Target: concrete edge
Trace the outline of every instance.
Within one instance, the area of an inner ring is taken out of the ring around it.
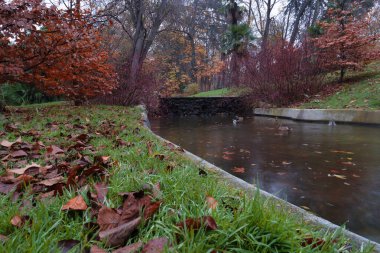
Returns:
[[[286,201],[277,197],[272,194],[258,188],[251,184],[250,184],[243,180],[232,175],[218,167],[201,158],[186,150],[185,149],[183,155],[187,158],[201,166],[207,170],[216,173],[220,178],[225,180],[232,186],[243,190],[250,194],[252,194],[258,191],[260,195],[267,199],[272,201],[282,207],[284,210],[300,216],[305,222],[319,227],[324,230],[332,232],[338,230],[342,230],[342,232],[353,244],[359,248],[368,244],[374,245],[374,253],[380,253],[380,244],[361,236],[330,222]],[[179,148],[179,146],[165,139],[151,131],[149,120],[145,106],[139,106],[143,111],[141,115],[141,119],[144,126],[147,129],[157,138],[164,143],[169,143]]]
[[[254,115],[276,117],[285,118],[302,121],[308,121],[325,122],[334,121],[339,123],[360,124],[376,125],[380,125],[380,110],[374,111],[359,110],[339,109],[308,109],[286,108],[254,108]]]

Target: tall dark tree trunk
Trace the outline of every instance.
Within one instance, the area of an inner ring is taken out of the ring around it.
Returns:
[[[297,14],[296,15],[295,22],[294,20],[293,26],[292,35],[291,33],[290,41],[289,41],[292,46],[295,42],[297,38],[297,36],[299,32],[299,28],[301,19],[303,16],[305,12],[307,7],[310,5],[311,1],[312,0],[307,0],[303,1],[299,10]]]
[[[262,39],[262,48],[265,50],[267,44],[269,33],[271,21],[271,16],[270,18],[272,7],[271,9],[272,4],[271,0],[268,0],[267,5],[266,18],[264,31]]]

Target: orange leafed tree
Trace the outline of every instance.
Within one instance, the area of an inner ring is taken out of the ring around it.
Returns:
[[[327,19],[324,21],[319,23],[319,26],[322,30],[322,34],[312,40],[316,49],[316,53],[320,66],[327,71],[340,71],[340,82],[342,82],[345,74],[348,69],[358,70],[373,60],[380,58],[376,45],[377,37],[369,34],[368,27],[368,20],[364,18],[360,19],[355,18],[350,11],[339,9],[329,9]]]
[[[47,94],[62,96],[79,100],[102,94],[110,93],[116,86],[116,78],[113,68],[109,63],[108,53],[102,47],[100,34],[86,11],[81,10],[80,5],[76,5],[75,9],[61,10],[54,7],[45,5],[42,0],[16,0],[8,2],[0,0],[0,83],[8,82],[12,83],[19,82],[35,86]]]

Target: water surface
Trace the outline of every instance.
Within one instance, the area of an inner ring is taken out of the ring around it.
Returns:
[[[233,126],[231,117],[215,116],[206,118],[197,117],[169,118],[151,119],[152,130],[167,139],[220,167],[232,174],[250,183],[259,183],[261,188],[339,225],[345,224],[350,230],[380,243],[380,127],[349,125],[338,125],[334,127],[319,123],[304,123],[287,120],[276,120],[265,117],[254,117],[246,119],[239,125]],[[287,126],[291,128],[291,132],[278,130],[279,126]]]

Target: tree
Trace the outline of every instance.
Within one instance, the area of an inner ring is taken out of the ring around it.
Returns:
[[[102,47],[100,33],[86,13],[80,7],[81,1],[77,0],[74,9],[61,10],[54,7],[45,5],[42,0],[22,0],[8,2],[4,0],[0,0],[0,25],[2,29],[0,36],[0,83],[8,82],[13,83],[18,82],[33,85],[47,94],[73,98],[78,101],[101,94],[110,93],[116,86],[116,78],[112,66],[108,63],[109,59],[107,52]]]
[[[377,37],[368,34],[368,20],[363,18],[359,19],[354,17],[351,11],[345,10],[341,8],[332,8],[328,10],[327,19],[319,23],[322,34],[313,39],[312,40],[316,48],[316,56],[321,65],[324,70],[331,71],[340,70],[340,76],[339,81],[343,82],[345,74],[348,69],[360,69],[372,60],[379,58],[379,52],[375,50]]]

